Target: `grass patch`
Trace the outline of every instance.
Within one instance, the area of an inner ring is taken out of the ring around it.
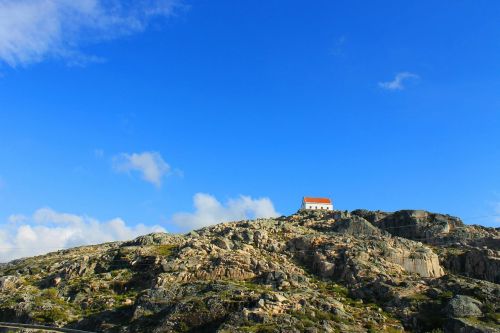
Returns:
[[[177,245],[162,244],[164,245],[160,245],[154,246],[154,250],[153,252],[157,255],[161,256],[168,257],[172,256],[176,251],[177,249]]]
[[[132,300],[132,302],[135,300],[138,294],[137,292],[132,290],[126,293],[120,294],[115,294],[114,293],[113,298],[116,304],[123,304],[128,299]]]
[[[270,289],[263,285],[256,283],[255,282],[250,280],[245,280],[247,281],[230,281],[235,285],[244,288],[251,291],[258,292],[262,292],[267,291]]]
[[[59,308],[53,308],[39,313],[32,317],[36,320],[36,321],[44,323],[51,323],[64,322],[68,320],[68,314],[63,309]]]
[[[59,299],[58,294],[58,290],[55,288],[49,288],[42,291],[41,296],[44,298],[54,301]]]
[[[498,327],[498,323],[496,322],[489,321],[485,318],[468,317],[464,318],[465,321],[473,324],[475,324],[486,327],[491,328],[497,329]]]
[[[327,293],[332,293],[335,295],[342,296],[347,298],[349,293],[348,289],[345,287],[341,285],[333,283],[328,283],[320,281],[317,281],[318,286],[321,291]]]
[[[432,300],[427,295],[420,293],[416,293],[411,295],[407,297],[406,297],[409,301],[414,302],[422,302]]]
[[[315,310],[314,312],[295,311],[291,313],[292,316],[299,320],[301,324],[305,327],[311,327],[315,326],[315,323],[325,320],[332,321],[339,323],[349,324],[349,320],[329,312],[319,310]]]

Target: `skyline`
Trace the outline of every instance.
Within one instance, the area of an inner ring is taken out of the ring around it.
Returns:
[[[438,4],[425,0],[413,5],[390,0],[375,4],[366,1],[270,2],[258,5],[229,2],[157,0],[143,2],[86,0],[66,1],[0,0],[0,261],[82,244],[126,239],[154,231],[184,232],[221,221],[294,213],[300,206],[303,195],[332,197],[335,208],[350,210],[361,208],[376,210],[422,209],[461,217],[465,223],[500,227],[500,124],[498,15],[500,4],[446,1]]]

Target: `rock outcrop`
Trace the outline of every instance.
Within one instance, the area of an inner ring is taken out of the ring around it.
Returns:
[[[500,283],[500,251],[497,251],[486,248],[473,248],[469,247],[462,249],[456,247],[452,247],[443,251],[442,257],[441,261],[444,267],[452,272],[473,278],[485,280],[497,283]]]
[[[0,266],[0,321],[14,321],[70,327],[96,332],[217,332],[222,333],[245,332],[430,332],[437,329],[447,332],[498,332],[500,293],[498,282],[497,249],[498,230],[465,226],[458,218],[420,211],[405,211],[389,213],[358,210],[351,212],[301,211],[291,216],[220,224],[200,229],[184,235],[157,233],[142,236],[133,240],[64,250],[37,257],[19,260]]]
[[[363,209],[359,209],[352,211],[350,214],[361,217],[370,222],[374,224],[388,216],[392,214],[388,212],[378,211],[371,211]]]
[[[378,228],[374,226],[365,219],[359,216],[353,215],[352,217],[346,218],[341,219],[333,224],[331,230],[337,232],[345,234],[354,235],[376,236],[380,236],[385,233]]]
[[[7,292],[10,290],[14,290],[18,284],[19,283],[19,279],[15,276],[8,275],[6,276],[1,276],[0,279],[0,292]]]
[[[446,310],[449,316],[457,318],[458,317],[478,317],[482,316],[482,310],[481,312],[482,303],[475,299],[471,297],[462,295],[457,295],[451,299],[448,304]]]
[[[387,215],[386,217],[374,222],[379,228],[388,232],[395,236],[402,237],[418,241],[433,243],[438,243],[443,238],[452,235],[456,232],[465,227],[462,221],[458,218],[448,215],[432,213],[421,210],[403,210]]]

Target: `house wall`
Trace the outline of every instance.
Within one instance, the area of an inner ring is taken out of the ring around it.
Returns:
[[[323,210],[333,210],[333,206],[332,204],[314,203],[304,203],[303,201],[302,208],[302,209]]]

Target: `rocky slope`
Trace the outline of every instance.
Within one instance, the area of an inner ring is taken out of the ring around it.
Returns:
[[[35,323],[69,327],[99,332],[410,332],[499,332],[500,282],[500,233],[498,229],[464,225],[458,218],[421,211],[402,211],[391,213],[376,211],[357,210],[352,212],[302,212],[286,217],[220,224],[195,231],[185,235],[151,234],[129,241],[76,248],[15,261],[0,267],[0,321]]]

